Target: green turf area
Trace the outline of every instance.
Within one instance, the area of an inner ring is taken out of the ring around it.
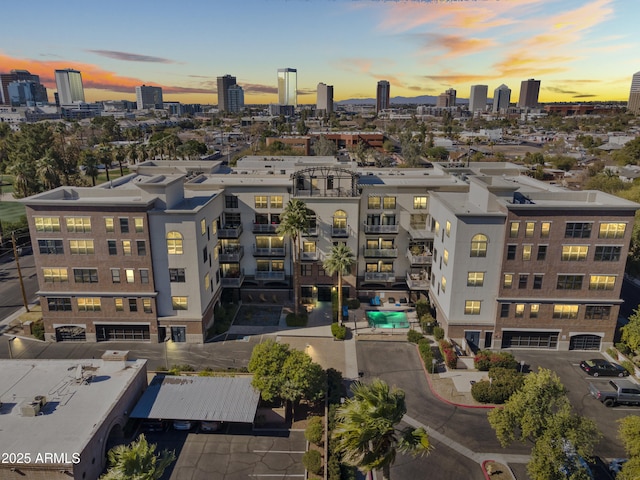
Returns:
[[[0,221],[13,223],[18,221],[21,217],[25,215],[25,206],[19,202],[7,201],[0,201]]]
[[[114,169],[110,169],[109,172],[110,180],[114,180],[120,177],[120,170],[121,169],[118,168]],[[106,174],[103,170],[97,177],[96,182],[96,184],[101,184],[106,182],[107,181]],[[123,168],[123,172],[125,176],[129,174],[130,172],[128,168]]]

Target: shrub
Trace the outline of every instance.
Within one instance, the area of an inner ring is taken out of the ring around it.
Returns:
[[[618,351],[612,347],[611,347],[606,350],[606,353],[613,358],[616,359],[618,358]]]
[[[524,378],[522,374],[514,370],[500,367],[490,369],[489,374],[491,381],[484,380],[476,383],[472,386],[471,392],[474,399],[479,402],[484,403],[503,404],[509,399],[511,395],[521,388],[524,382]]]
[[[439,349],[447,367],[453,369],[457,368],[457,361],[458,357],[452,344],[446,340],[443,339],[439,341]]]
[[[431,340],[424,338],[418,342],[418,349],[421,357],[427,370],[431,370],[433,367],[432,363],[433,357],[433,352],[431,346]]]
[[[44,330],[44,326],[42,321],[39,321],[32,324],[32,334],[36,339],[43,340],[45,339]]]
[[[310,418],[307,426],[304,433],[305,439],[310,442],[317,445],[321,445],[323,443],[324,429],[323,421],[322,417],[315,416]]]
[[[430,305],[428,300],[423,298],[420,298],[416,303],[415,307],[418,318],[421,318],[426,315],[430,315]]]
[[[316,450],[310,450],[305,452],[302,459],[302,462],[307,471],[317,475],[321,473],[322,469],[322,458],[320,452]]]
[[[629,360],[625,360],[621,362],[621,366],[623,367],[628,371],[630,375],[634,375],[635,374],[635,370],[633,362]]]
[[[494,367],[499,367],[511,369],[518,369],[518,363],[510,352],[493,352],[488,350],[484,350],[479,352],[474,358],[474,367],[481,371],[488,371]]]
[[[434,327],[433,329],[433,333],[434,337],[437,341],[444,339],[444,329],[441,327]]]
[[[356,298],[349,298],[351,299],[347,299],[346,303],[349,309],[354,310],[360,308],[360,300]]]
[[[347,330],[346,326],[342,325],[341,326],[338,322],[334,322],[331,326],[331,332],[334,338],[338,340],[344,340],[346,337]]]
[[[304,312],[299,312],[297,318],[294,312],[287,314],[286,319],[287,326],[292,327],[303,327],[307,325],[308,318],[308,314]]]
[[[624,343],[623,342],[619,342],[615,344],[615,346],[618,351],[624,355],[627,355],[632,352],[631,351],[629,347]]]
[[[407,340],[412,343],[416,343],[417,344],[420,340],[424,338],[424,336],[420,333],[413,329],[410,329],[407,334]]]
[[[426,334],[433,334],[434,328],[437,327],[437,323],[430,313],[426,313],[425,315],[419,317],[420,319],[420,323],[422,330]]]

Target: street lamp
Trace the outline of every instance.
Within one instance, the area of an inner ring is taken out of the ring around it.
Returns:
[[[14,336],[8,339],[8,343],[9,359],[13,359],[12,344],[12,342],[16,340],[17,337]]]

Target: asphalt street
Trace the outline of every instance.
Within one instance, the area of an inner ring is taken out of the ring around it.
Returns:
[[[21,291],[19,285],[19,280],[15,261],[13,259],[0,263],[0,320],[6,318],[24,306]],[[33,303],[37,298],[35,294],[38,288],[37,279],[34,263],[34,254],[19,257],[19,261],[27,298],[27,302]]]

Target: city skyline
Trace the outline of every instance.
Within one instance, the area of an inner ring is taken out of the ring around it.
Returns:
[[[220,22],[215,19],[237,15],[237,6],[195,1],[188,8],[176,10],[162,0],[149,9],[145,2],[127,4],[119,0],[105,4],[86,4],[73,0],[63,9],[54,9],[40,0],[29,7],[49,14],[36,30],[19,21],[23,13],[14,2],[5,8],[6,17],[13,19],[3,27],[5,41],[0,49],[0,72],[7,73],[13,69],[25,69],[38,76],[51,93],[55,90],[54,70],[70,68],[81,71],[87,101],[124,99],[135,100],[135,87],[143,84],[162,87],[165,101],[218,104],[216,78],[230,73],[244,90],[245,103],[278,103],[276,69],[289,65],[298,71],[298,104],[315,104],[317,85],[321,81],[334,86],[335,101],[353,98],[375,98],[377,81],[388,80],[394,96],[436,95],[453,87],[461,98],[468,98],[471,85],[486,84],[491,92],[502,83],[512,89],[512,103],[518,100],[520,82],[532,77],[541,81],[539,102],[627,101],[632,75],[640,69],[640,38],[636,35],[634,20],[640,13],[640,4],[618,0],[550,0],[426,2],[386,2],[337,0],[332,2],[243,1],[243,11],[252,13],[236,22]],[[143,18],[151,25],[165,25],[167,9],[171,8],[171,21],[164,28],[148,29],[121,20],[123,13],[132,18]],[[84,21],[62,30],[55,26],[68,23],[67,11],[81,12]],[[287,28],[268,29],[271,21]],[[323,29],[332,34],[320,37],[316,33]]]

